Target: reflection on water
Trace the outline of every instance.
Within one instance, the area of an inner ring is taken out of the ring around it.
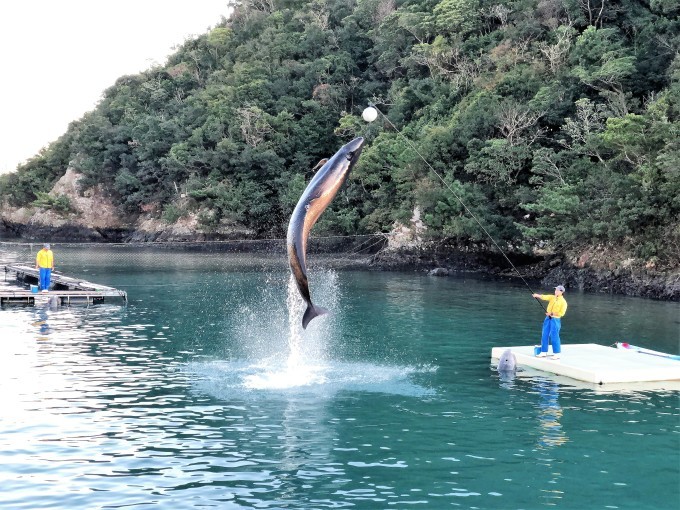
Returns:
[[[50,334],[50,327],[48,321],[48,311],[44,308],[35,308],[34,311],[36,321],[31,324],[37,331],[39,336],[36,338],[46,340],[46,336]]]
[[[549,379],[541,377],[537,377],[534,382],[534,386],[538,393],[539,397],[538,406],[539,410],[538,415],[540,436],[538,442],[539,448],[553,448],[562,445],[568,441],[567,437],[560,422],[563,412],[559,402],[559,385]]]
[[[569,442],[561,422],[563,412],[559,402],[559,385],[543,375],[533,378],[532,385],[538,396],[537,408],[538,430],[537,450],[539,454],[537,461],[545,469],[541,479],[543,486],[540,491],[543,505],[554,506],[562,504],[565,497],[565,493],[563,477],[563,463],[561,459],[557,458],[555,452],[550,450]]]

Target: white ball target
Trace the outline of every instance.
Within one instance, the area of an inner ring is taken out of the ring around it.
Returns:
[[[367,122],[372,122],[376,120],[378,116],[378,112],[375,108],[371,107],[368,107],[363,110],[362,114],[362,118]]]

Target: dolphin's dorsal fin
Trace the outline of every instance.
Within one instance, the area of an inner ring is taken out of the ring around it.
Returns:
[[[313,171],[315,172],[328,162],[328,158],[324,158],[320,160],[312,170]]]

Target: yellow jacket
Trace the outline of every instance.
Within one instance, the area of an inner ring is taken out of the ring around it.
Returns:
[[[564,316],[567,310],[567,303],[563,296],[556,297],[555,295],[546,294],[539,297],[543,300],[549,302],[547,309],[548,314],[552,314],[552,316],[556,318],[560,318]]]
[[[54,263],[53,252],[50,250],[42,249],[37,253],[36,260],[36,265],[41,268],[47,268],[54,269]]]

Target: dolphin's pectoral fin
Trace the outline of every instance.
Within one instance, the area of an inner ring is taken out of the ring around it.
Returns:
[[[316,306],[311,303],[309,303],[307,308],[304,314],[302,320],[302,325],[304,330],[311,320],[318,316],[323,315],[329,313],[329,311],[322,307]]]

